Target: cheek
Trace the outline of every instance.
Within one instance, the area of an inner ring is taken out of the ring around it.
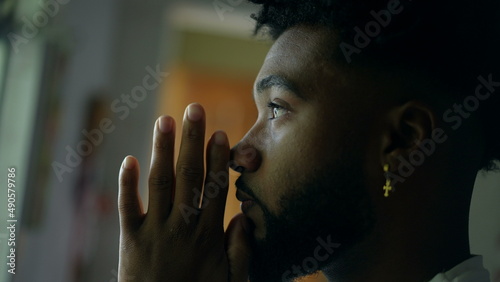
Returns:
[[[273,142],[268,142],[265,149],[266,154],[261,167],[261,183],[263,200],[270,212],[275,215],[279,215],[281,210],[280,200],[285,200],[300,190],[308,188],[300,186],[311,179],[318,167],[323,167],[328,158],[325,157],[325,144],[322,144],[323,138],[313,132],[304,131],[298,132],[293,131],[287,132],[275,132]]]

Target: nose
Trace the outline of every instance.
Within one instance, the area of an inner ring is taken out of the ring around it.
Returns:
[[[242,141],[232,148],[230,154],[230,167],[235,171],[240,173],[247,172],[252,172],[256,171],[260,167],[261,161],[261,155],[259,151],[253,146],[247,142]]]

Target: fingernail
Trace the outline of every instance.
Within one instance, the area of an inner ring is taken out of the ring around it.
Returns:
[[[122,164],[122,167],[125,169],[130,169],[134,168],[134,165],[135,163],[132,157],[131,156],[127,156],[124,160]]]
[[[163,116],[165,117],[160,117],[159,122],[159,128],[161,132],[165,134],[170,132],[172,129],[172,122],[171,118],[167,117]]]
[[[216,132],[214,137],[216,145],[222,146],[227,144],[227,140],[226,136],[223,132],[219,131],[220,132]]]
[[[201,107],[197,104],[192,104],[188,107],[187,114],[189,120],[194,122],[199,121],[202,117],[202,111]]]

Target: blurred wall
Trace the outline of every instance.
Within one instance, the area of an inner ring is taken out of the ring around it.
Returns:
[[[95,88],[109,87],[112,77],[112,58],[117,22],[117,15],[118,1],[91,1],[72,1],[62,7],[53,19],[55,27],[62,27],[61,41],[67,42],[70,55],[68,59],[62,85],[60,105],[61,111],[61,118],[54,148],[54,160],[64,164],[67,153],[65,146],[74,147],[83,137],[81,133],[83,129],[86,105]],[[38,226],[22,228],[19,238],[20,242],[18,272],[12,281],[70,281],[72,260],[69,256],[69,251],[74,243],[71,239],[75,225],[74,188],[78,178],[80,170],[77,166],[74,171],[63,175],[61,182],[50,169],[48,184],[49,189],[45,197],[37,200],[43,202],[42,219]],[[21,16],[32,18],[32,14],[24,12]],[[36,189],[36,187],[27,187],[27,194],[30,189]],[[47,36],[41,33],[40,37]]]
[[[36,226],[23,228],[19,235],[18,272],[12,281],[111,281],[115,279],[118,259],[118,225],[116,209],[117,177],[119,167],[124,156],[130,154],[137,156],[146,170],[149,159],[149,142],[155,117],[154,107],[157,101],[152,90],[136,108],[131,108],[128,116],[119,115],[112,110],[113,102],[119,100],[122,107],[122,95],[129,95],[136,86],[141,85],[148,68],[155,70],[163,65],[159,57],[166,51],[161,49],[162,32],[165,28],[165,11],[166,1],[75,1],[64,4],[52,19],[54,23],[39,37],[50,37],[52,33],[57,33],[58,40],[68,47],[68,58],[60,95],[60,121],[52,160],[66,165],[68,153],[67,146],[74,148],[87,137],[82,134],[82,130],[91,131],[95,128],[87,128],[88,103],[98,94],[101,102],[107,104],[107,116],[113,123],[114,129],[111,134],[105,134],[102,141],[92,148],[100,153],[91,161],[100,171],[90,171],[95,177],[91,190],[88,183],[82,184],[84,169],[83,163],[77,166],[70,172],[63,173],[61,180],[51,171],[47,194],[36,200],[44,202],[40,223]],[[33,17],[29,12],[19,16]],[[79,194],[84,199],[76,199]]]

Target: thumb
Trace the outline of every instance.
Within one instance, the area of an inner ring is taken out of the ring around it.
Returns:
[[[237,214],[231,221],[226,231],[225,238],[226,253],[229,261],[229,281],[234,282],[248,282],[248,275],[249,267],[252,251],[250,242],[253,235],[253,224],[251,224],[249,219],[243,214]]]

